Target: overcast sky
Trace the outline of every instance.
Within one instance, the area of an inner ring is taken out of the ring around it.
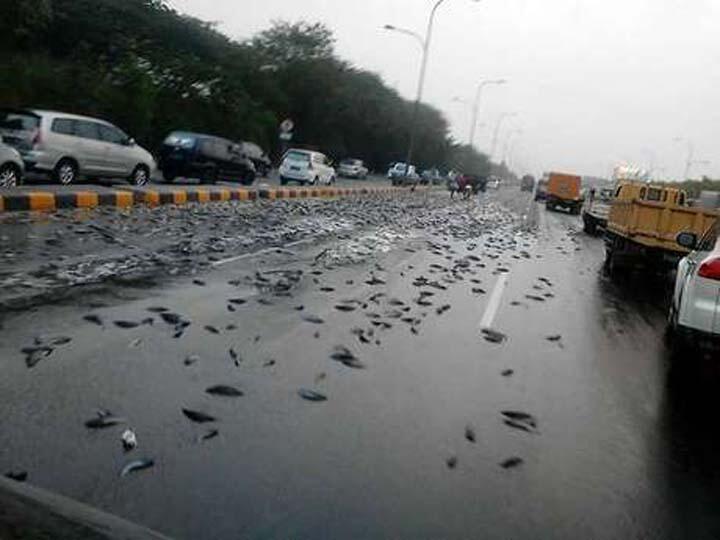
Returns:
[[[623,161],[646,167],[652,165],[659,177],[678,177],[683,173],[690,140],[696,149],[691,175],[708,174],[720,179],[720,0],[481,0],[446,0],[439,10],[429,64],[425,100],[446,113],[456,139],[467,142],[470,125],[469,107],[452,100],[456,96],[470,99],[480,78],[508,78],[508,85],[485,90],[476,145],[488,153],[498,116],[505,111],[519,114],[505,124],[495,156],[500,158],[510,131],[522,128],[512,153],[515,166],[536,174],[551,168],[607,177],[613,165]],[[236,39],[248,38],[277,19],[323,21],[336,33],[338,54],[358,66],[378,73],[392,86],[410,99],[414,96],[420,57],[419,47],[410,38],[381,29],[387,23],[423,32],[433,0],[170,0],[179,11],[218,23],[221,30]]]

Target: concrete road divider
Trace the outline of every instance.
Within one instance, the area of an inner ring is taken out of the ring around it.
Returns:
[[[135,205],[159,206],[164,205],[182,205],[190,203],[204,203],[230,201],[245,201],[308,198],[330,198],[374,194],[387,194],[408,191],[410,188],[392,187],[332,187],[282,188],[269,187],[241,188],[218,186],[174,186],[152,185],[139,188],[135,187],[124,187],[110,188],[98,186],[44,187],[28,187],[0,192],[0,212],[25,211],[49,211],[72,208],[91,208],[102,206],[125,208]]]

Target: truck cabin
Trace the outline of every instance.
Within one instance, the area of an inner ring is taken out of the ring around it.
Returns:
[[[683,206],[687,206],[687,197],[685,191],[670,187],[638,183],[626,182],[628,183],[622,183],[616,188],[615,195],[615,199],[627,201],[638,200],[663,204],[668,205]]]

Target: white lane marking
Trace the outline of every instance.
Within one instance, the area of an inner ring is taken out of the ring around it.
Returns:
[[[312,242],[312,239],[306,239],[289,243],[283,246],[277,246],[263,249],[258,251],[247,253],[211,263],[213,267],[218,267],[242,260],[259,256],[282,249],[285,249]]]
[[[500,305],[501,300],[508,281],[508,274],[501,274],[497,281],[492,293],[484,314],[480,322],[480,329],[491,329]]]

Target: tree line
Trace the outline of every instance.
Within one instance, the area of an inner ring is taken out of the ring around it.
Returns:
[[[0,106],[46,108],[102,117],[123,128],[145,146],[154,150],[171,130],[180,129],[211,133],[237,140],[253,140],[276,155],[279,150],[278,125],[285,117],[295,120],[294,143],[320,148],[335,158],[362,157],[374,170],[383,170],[391,162],[404,160],[413,105],[385,84],[378,75],[359,68],[337,56],[333,33],[322,24],[277,22],[248,41],[235,42],[217,30],[213,24],[177,12],[162,0],[1,0],[3,15],[0,20]],[[441,112],[426,104],[420,106],[416,135],[416,162],[421,167],[455,168],[476,175],[490,172],[489,158],[473,149],[456,143],[449,135],[449,124]]]

